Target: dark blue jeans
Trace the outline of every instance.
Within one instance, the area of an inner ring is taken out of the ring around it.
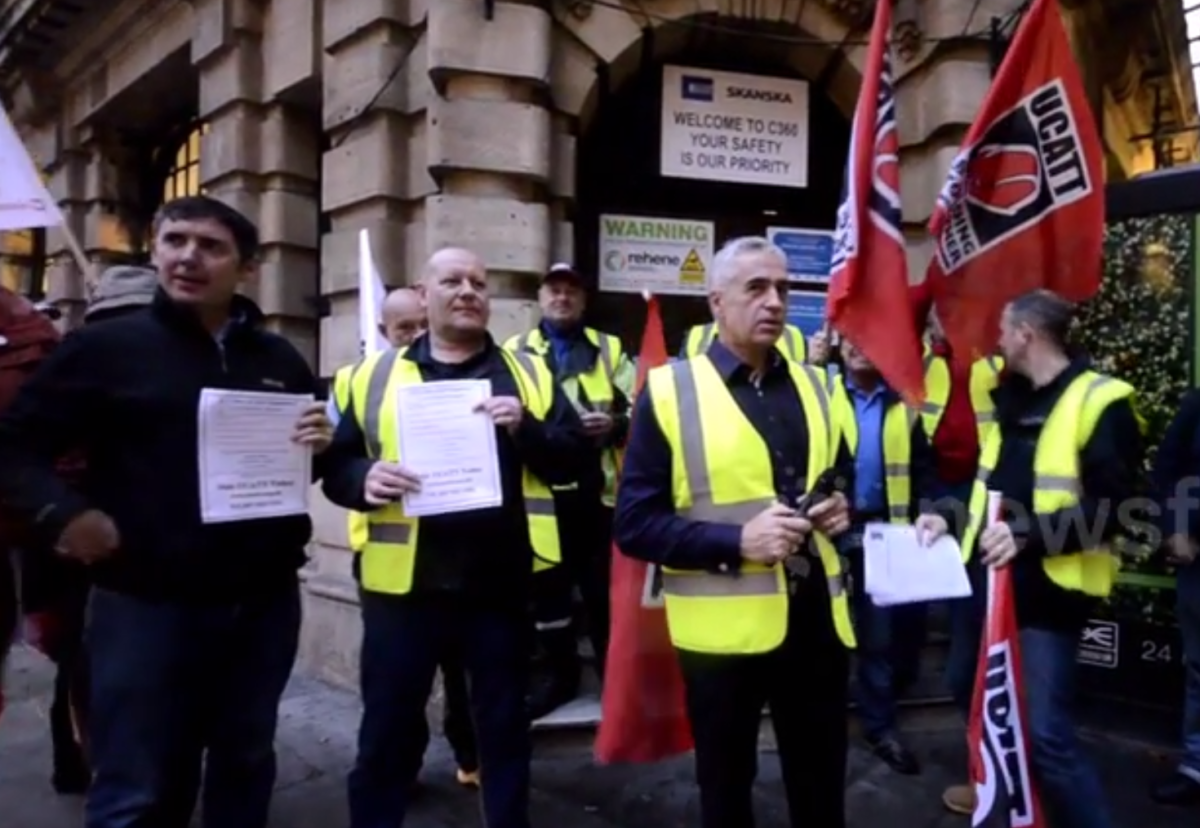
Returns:
[[[95,775],[86,806],[86,828],[186,828],[195,805],[203,768],[203,823],[206,828],[265,828],[276,771],[274,745],[279,701],[290,674],[297,651],[301,604],[295,582],[259,599],[229,606],[189,606],[149,602],[101,589],[91,592],[85,636],[91,671],[90,750]]]
[[[1183,754],[1179,768],[1181,772],[1200,782],[1200,560],[1181,570],[1178,576],[1177,597],[1177,614],[1183,642],[1186,676],[1183,730]]]
[[[973,591],[972,596],[947,602],[949,630],[949,644],[945,669],[945,680],[955,704],[965,718],[969,716],[979,656],[979,650],[986,610],[986,576],[972,549],[967,568]],[[953,503],[960,512],[958,519],[960,530],[964,524],[973,482],[957,485],[942,485],[936,495],[934,500]]]
[[[462,664],[466,671],[479,754],[483,808],[488,828],[529,828],[530,738],[524,703],[528,680],[532,631],[523,605],[507,611],[488,609],[453,596],[392,596],[363,591],[362,602],[364,635],[361,657],[362,718],[356,762],[348,781],[351,828],[400,828],[407,813],[412,786],[421,765],[426,733],[426,706],[438,663],[447,658]]]
[[[969,716],[978,666],[980,646],[987,603],[986,582],[986,571],[973,557],[967,566],[973,594],[965,598],[948,601],[950,634],[945,671],[947,685],[955,704],[965,719]]]
[[[1112,828],[1113,824],[1098,775],[1077,736],[1076,721],[1076,697],[1078,633],[1026,628],[1021,630],[1019,636],[1034,781],[1049,823],[1057,828]]]
[[[855,627],[858,645],[855,652],[856,670],[856,697],[859,717],[864,735],[869,742],[896,735],[896,697],[894,677],[896,671],[893,638],[894,607],[877,607],[863,589],[854,592]]]

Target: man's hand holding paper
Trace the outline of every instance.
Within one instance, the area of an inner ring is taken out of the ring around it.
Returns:
[[[421,482],[419,476],[410,470],[398,464],[384,461],[379,461],[374,464],[368,473],[365,481],[364,498],[367,503],[373,506],[382,506],[400,500],[404,495],[421,491]]]

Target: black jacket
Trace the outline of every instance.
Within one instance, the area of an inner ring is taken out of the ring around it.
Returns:
[[[1200,510],[1197,505],[1200,494],[1200,390],[1191,390],[1181,400],[1177,413],[1167,428],[1157,453],[1152,471],[1152,480],[1160,517],[1159,526],[1163,541],[1176,533],[1200,539]]]
[[[1024,376],[1008,373],[992,393],[1003,440],[1000,455],[987,487],[1003,493],[1005,518],[1022,548],[1013,565],[1014,588],[1019,626],[1074,631],[1085,621],[1094,601],[1081,594],[1062,590],[1046,576],[1041,559],[1049,555],[1071,554],[1111,539],[1120,532],[1123,509],[1137,496],[1143,455],[1140,427],[1129,399],[1110,404],[1100,416],[1093,433],[1078,457],[1082,492],[1078,505],[1049,514],[1033,514],[1034,473],[1033,466],[1036,444],[1049,414],[1072,381],[1090,367],[1086,358],[1077,359],[1050,384],[1035,389]]]
[[[249,300],[237,297],[233,322],[218,342],[188,309],[177,306],[161,291],[150,308],[88,326],[71,334],[25,384],[17,400],[0,419],[0,500],[34,520],[41,547],[51,549],[69,521],[88,508],[100,509],[113,518],[121,536],[121,547],[111,559],[92,568],[95,585],[153,600],[213,602],[236,601],[290,582],[304,559],[304,547],[311,535],[311,521],[304,516],[205,525],[200,522],[197,404],[203,388],[316,393],[316,378],[305,360],[288,341],[261,328],[262,313]],[[74,490],[54,473],[54,460],[69,449],[82,449],[88,458],[82,485]]]

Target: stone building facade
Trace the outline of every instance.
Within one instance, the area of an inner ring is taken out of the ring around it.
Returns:
[[[493,328],[504,336],[534,322],[536,277],[552,261],[577,259],[586,270],[594,266],[593,219],[604,208],[583,192],[585,180],[605,179],[609,195],[622,185],[621,161],[592,139],[608,117],[607,135],[637,132],[610,103],[671,61],[807,79],[828,115],[811,127],[810,143],[844,159],[846,125],[855,105],[873,2],[866,0],[265,0],[1,0],[0,5],[0,84],[6,107],[93,265],[85,274],[69,259],[61,231],[5,234],[2,249],[5,281],[45,293],[77,318],[87,280],[100,266],[144,257],[149,219],[165,196],[201,190],[231,203],[259,222],[263,243],[262,276],[250,290],[276,329],[290,337],[324,377],[357,356],[357,239],[360,228],[370,229],[375,256],[390,283],[401,284],[438,246],[465,245],[481,253],[495,277]],[[1108,148],[1110,178],[1127,178],[1164,163],[1194,161],[1196,104],[1180,0],[1062,0]],[[946,169],[987,90],[997,46],[1010,31],[1020,0],[897,0],[895,11],[903,205],[914,276],[923,273],[930,248],[923,229]],[[354,675],[356,610],[342,513],[326,504],[318,507],[313,562],[307,571],[308,609],[304,659],[327,676],[349,681]],[[607,300],[600,319],[620,328],[624,300]],[[830,227],[837,193],[811,197]],[[720,213],[722,198],[712,196],[701,208]]]

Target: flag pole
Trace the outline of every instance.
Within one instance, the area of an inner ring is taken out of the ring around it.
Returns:
[[[82,273],[85,283],[90,283],[90,263],[82,246],[72,230],[65,223],[60,226],[64,234],[69,252]]]

